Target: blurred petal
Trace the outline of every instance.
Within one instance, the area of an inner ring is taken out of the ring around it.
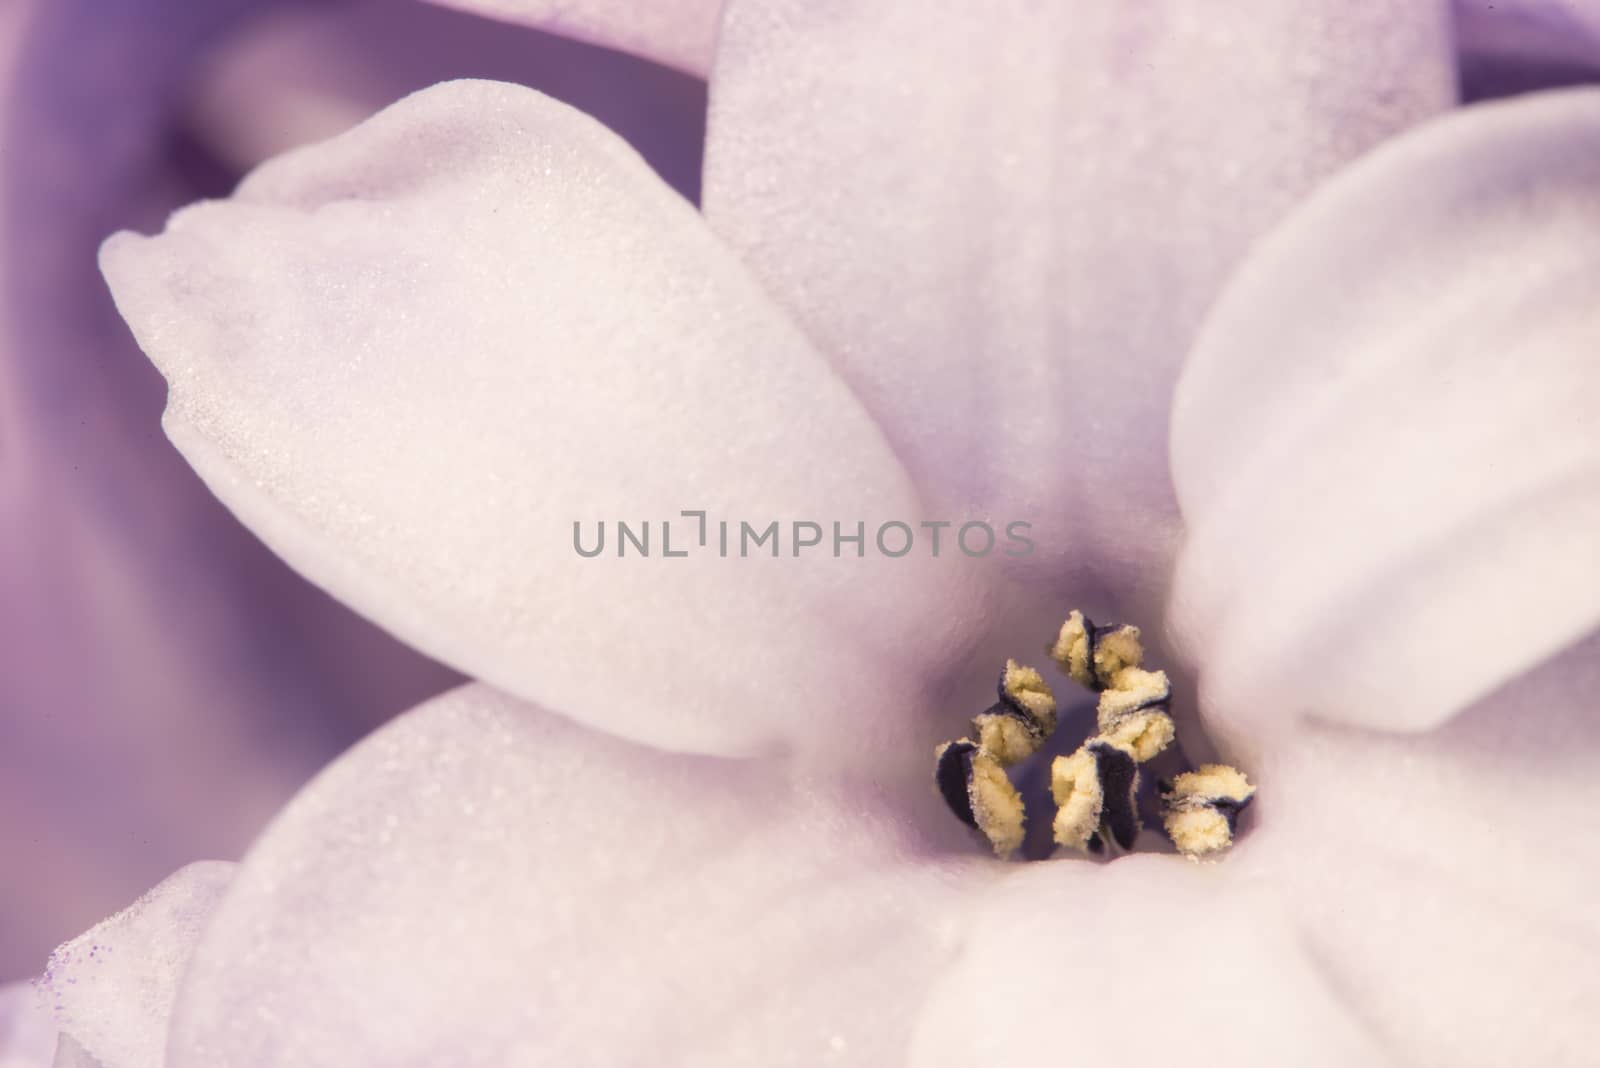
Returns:
[[[1198,666],[1207,716],[1237,737],[1268,721],[1286,730],[1296,715],[1402,730],[1430,728],[1600,624],[1600,360],[1600,199],[1600,92],[1586,90],[1473,107],[1393,144],[1331,185],[1261,247],[1220,302],[1180,386],[1174,418],[1174,473],[1190,528],[1172,604],[1176,628]]]
[[[908,478],[847,390],[707,232],[691,207],[669,192],[628,148],[588,118],[518,86],[457,81],[414,95],[346,136],[263,166],[230,199],[177,214],[163,237],[114,237],[102,257],[120,308],[171,384],[166,429],[220,498],[292,565],[404,639],[474,676],[626,736],[671,748],[729,753],[796,739],[835,755],[844,736],[898,723],[937,681],[929,671],[981,629],[985,605],[955,558],[790,554],[789,520],[838,522],[917,521],[918,503]],[[624,559],[614,524],[603,557],[580,557],[575,540],[592,549],[600,524],[650,523],[653,557]],[[778,524],[782,555],[739,557],[740,522]],[[662,522],[672,520],[673,551],[688,556],[665,560]],[[732,522],[730,555],[720,556],[719,519]],[[704,509],[709,530],[679,513]]]
[[[40,1003],[38,992],[32,982],[19,982],[0,987],[0,1068],[49,1068],[56,1046],[56,1030]]]
[[[1103,866],[1060,861],[1026,867],[988,892],[953,967],[927,1003],[914,1047],[917,1067],[1036,1063],[1294,1065],[1586,1066],[1594,1062],[1593,1006],[1600,1002],[1600,927],[1591,902],[1600,871],[1600,814],[1593,802],[1600,733],[1591,697],[1600,685],[1599,636],[1511,684],[1434,733],[1408,737],[1312,723],[1293,741],[1276,740],[1248,766],[1261,787],[1241,845],[1219,863],[1196,865],[1172,856],[1131,856]]]
[[[53,1009],[59,1029],[103,1068],[162,1068],[165,1062],[168,1023],[179,987],[201,934],[233,877],[237,865],[221,862],[198,862],[181,869],[132,905],[54,951],[39,988]]]
[[[468,77],[528,84],[587,113],[625,137],[667,181],[692,199],[697,198],[704,136],[705,88],[704,81],[641,59],[518,26],[510,26],[430,4],[375,0],[342,0],[338,4],[278,5],[206,55],[187,103],[186,119],[194,137],[212,157],[241,174],[276,154],[341,133],[407,94],[439,82]]]
[[[1454,0],[1455,22],[1464,91],[1470,100],[1567,84],[1600,81],[1600,0]]]
[[[627,0],[433,0],[444,5],[511,22],[522,23],[562,35],[640,55],[698,75],[705,75],[710,69],[723,0],[652,0],[648,3]]]
[[[938,819],[928,835],[896,818],[893,802],[874,789],[790,779],[781,764],[679,756],[633,747],[472,685],[417,709],[359,746],[310,785],[254,847],[194,959],[174,1023],[171,1068],[262,1065],[613,1065],[637,1063],[644,1050],[656,1063],[747,1066],[895,1064],[930,976],[942,966],[967,894],[1007,869],[964,848],[944,859],[954,820]]]
[[[704,200],[707,216],[840,367],[919,482],[958,509],[1034,522],[1041,563],[1067,561],[1061,587],[1160,585],[1176,529],[1165,434],[1172,382],[1202,313],[1249,243],[1322,177],[1372,144],[1451,103],[1454,77],[1445,5],[1411,0],[1366,4],[1257,0],[1204,10],[1174,3],[962,4],[901,0],[871,5],[751,0],[730,6],[713,79]]]
[[[1302,949],[1302,937],[1274,887],[1234,862],[1197,866],[1175,855],[1130,855],[1107,865],[1068,860],[1026,866],[988,895],[968,931],[963,950],[922,1012],[910,1063],[916,1068],[962,1068],[983,1064],[1200,1064],[1238,1066],[1384,1066],[1392,1063]]]

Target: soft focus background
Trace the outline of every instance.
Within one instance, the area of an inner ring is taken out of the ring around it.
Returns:
[[[166,388],[118,319],[94,262],[98,242],[118,228],[157,229],[169,211],[196,198],[225,195],[249,167],[280,150],[334,134],[415,88],[466,75],[526,83],[586,110],[622,133],[685,196],[697,195],[705,101],[703,82],[626,56],[404,0],[321,3],[242,0],[0,0],[0,67],[6,78],[0,122],[0,720],[0,982],[37,973],[52,947],[126,904],[180,865],[201,857],[234,858],[303,780],[370,728],[456,681],[448,671],[410,652],[297,578],[218,506],[164,438],[159,423]]]
[[[296,579],[212,500],[159,431],[164,388],[117,318],[93,260],[98,242],[118,228],[156,229],[175,206],[222,193],[267,155],[333,134],[414,89],[455,76],[489,77],[529,84],[586,110],[628,137],[667,180],[691,199],[697,195],[706,88],[699,80],[617,54],[405,0],[0,0],[0,536],[0,982],[38,972],[51,947],[119,908],[183,863],[203,857],[234,858],[295,788],[362,733],[455,681]],[[1465,95],[1483,97],[1600,78],[1593,30],[1565,0],[1457,0]]]

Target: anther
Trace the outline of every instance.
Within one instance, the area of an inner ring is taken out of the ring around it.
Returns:
[[[1128,667],[1137,667],[1143,662],[1139,628],[1125,624],[1115,624],[1098,627],[1079,611],[1073,610],[1062,626],[1049,654],[1062,670],[1081,685],[1097,691],[1109,688],[1119,672]]]
[[[997,685],[998,702],[972,719],[972,733],[981,747],[1003,766],[1010,766],[1032,755],[1054,731],[1057,723],[1056,701],[1040,673],[1009,659]]]
[[[1167,747],[1175,738],[1175,726],[1170,714],[1171,686],[1163,671],[1148,671],[1135,667],[1126,667],[1115,675],[1112,686],[1101,693],[1097,711],[1098,728],[1102,736],[1126,748],[1139,763],[1147,762]]]
[[[1063,846],[1093,853],[1102,853],[1107,840],[1122,850],[1130,850],[1141,827],[1135,801],[1139,779],[1137,762],[1131,752],[1105,738],[1096,738],[1086,743],[1070,756],[1057,757],[1052,766],[1052,790],[1058,809],[1053,828],[1056,841]]]
[[[1052,829],[1059,845],[1091,853],[1131,849],[1141,828],[1136,799],[1140,781],[1139,765],[1152,759],[1175,740],[1170,679],[1162,671],[1145,670],[1139,629],[1122,623],[1099,627],[1077,610],[1063,624],[1048,654],[1069,676],[1097,693],[1097,734],[1069,756],[1058,756],[1051,766],[1051,787],[1058,809]],[[1022,800],[1004,769],[1037,753],[1057,726],[1057,705],[1040,673],[1008,659],[997,686],[998,701],[972,719],[972,737],[941,745],[936,752],[936,786],[958,819],[986,836],[998,856],[1006,859],[1022,845],[1025,814]],[[1194,859],[1230,846],[1238,816],[1256,792],[1240,772],[1224,765],[1207,765],[1162,784],[1165,829],[1181,852]]]
[[[1164,809],[1163,822],[1168,835],[1180,852],[1194,860],[1231,846],[1238,816],[1254,797],[1255,789],[1241,772],[1227,765],[1208,764],[1160,784]]]
[[[980,831],[990,842],[997,856],[1003,859],[1010,857],[1022,844],[1025,819],[1024,805],[1020,796],[1010,782],[1001,763],[983,747],[967,738],[939,746],[936,752],[936,783],[941,794],[953,813],[967,825]]]

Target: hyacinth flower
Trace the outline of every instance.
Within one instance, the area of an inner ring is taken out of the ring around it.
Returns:
[[[1450,12],[1424,4],[1242,4],[1202,15],[1121,4],[838,8],[796,2],[729,5],[713,50],[703,211],[671,194],[625,145],[583,115],[514,85],[455,81],[412,96],[339,138],[269,161],[228,199],[182,211],[158,237],[112,237],[101,264],[131,331],[170,383],[166,432],[215,493],[290,565],[407,642],[478,680],[419,707],[351,749],[290,803],[238,864],[189,867],[55,955],[20,1026],[57,1036],[60,1064],[129,1065],[670,1063],[963,1065],[1060,1059],[1265,1064],[1580,1064],[1593,1053],[1596,930],[1587,905],[1600,851],[1592,801],[1600,625],[1600,362],[1600,90],[1575,89],[1459,108]],[[1200,865],[1168,852],[1004,863],[975,846],[928,783],[930,753],[988,699],[999,657],[1034,650],[1067,604],[1082,602],[1165,637],[1181,738],[1201,732],[1262,791],[1230,854]],[[572,522],[684,513],[887,523],[1026,518],[1037,553],[585,558],[568,541]]]

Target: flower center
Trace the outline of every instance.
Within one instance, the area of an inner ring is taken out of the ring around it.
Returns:
[[[1139,808],[1142,767],[1166,750],[1177,736],[1170,710],[1172,688],[1165,672],[1145,670],[1139,629],[1126,624],[1097,625],[1075,610],[1062,625],[1048,654],[1067,676],[1097,694],[1097,732],[1069,755],[1058,755],[1050,766],[1050,789],[1057,811],[1052,825],[1054,844],[1088,854],[1104,855],[1133,848],[1142,825]],[[939,746],[935,756],[935,783],[955,817],[985,836],[999,858],[1008,859],[1024,845],[1026,805],[1006,770],[1035,755],[1058,727],[1056,698],[1039,672],[1009,659],[999,678],[996,703],[971,719],[971,736]],[[1192,860],[1217,853],[1231,845],[1239,814],[1256,793],[1242,772],[1225,765],[1207,764],[1160,783],[1163,827],[1176,848]]]

